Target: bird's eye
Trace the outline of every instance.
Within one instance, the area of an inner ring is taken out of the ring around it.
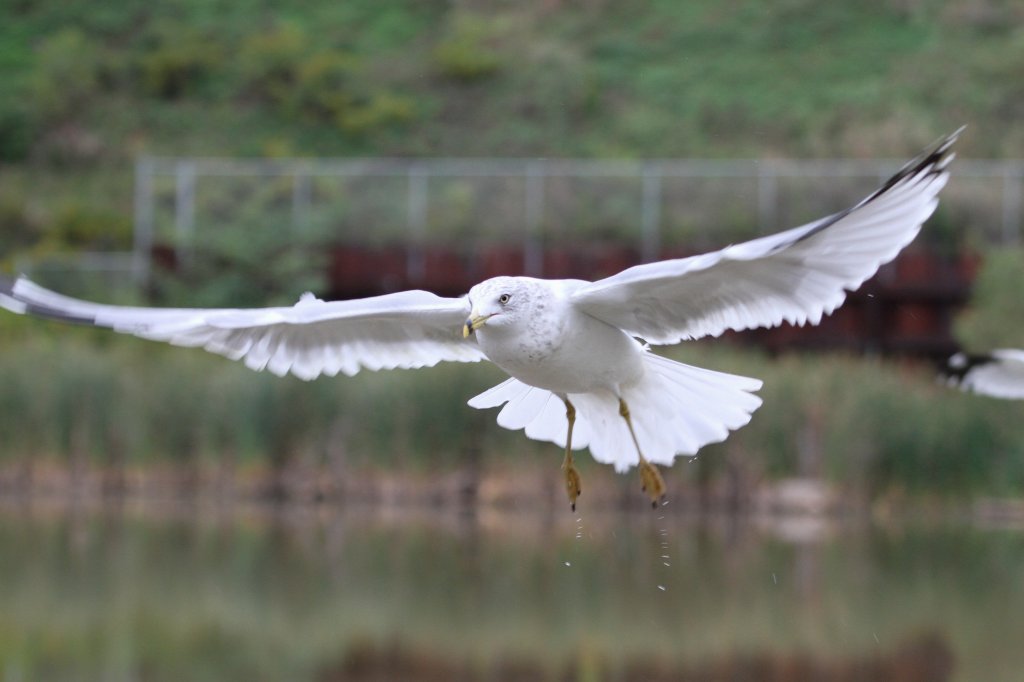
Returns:
[[[508,303],[510,299],[510,295],[506,293],[507,294],[503,294],[498,298],[499,303],[503,305]]]

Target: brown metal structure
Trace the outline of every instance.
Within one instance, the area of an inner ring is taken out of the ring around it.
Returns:
[[[979,260],[974,254],[943,255],[922,245],[905,250],[896,260],[881,268],[877,275],[848,297],[844,305],[816,326],[798,327],[787,325],[772,329],[727,334],[732,342],[759,345],[774,353],[797,349],[831,350],[942,358],[957,350],[952,334],[952,321],[957,310],[966,303]],[[467,253],[448,247],[428,247],[415,253],[417,267],[410,268],[410,251],[406,248],[336,246],[330,256],[328,297],[338,299],[361,297],[417,287],[450,296],[462,294],[479,281],[497,275],[523,275],[526,265],[523,250],[510,246],[490,247]],[[608,243],[588,243],[575,248],[548,248],[543,254],[543,273],[546,278],[599,279],[641,262],[636,249]],[[660,254],[662,258],[684,257],[692,253],[673,251]]]

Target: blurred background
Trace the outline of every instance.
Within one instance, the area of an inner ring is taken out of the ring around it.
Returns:
[[[571,514],[562,494],[559,449],[503,430],[464,401],[503,378],[493,367],[455,365],[310,382],[258,374],[218,357],[10,315],[0,316],[0,680],[1016,680],[1024,666],[1024,537],[1024,422],[1021,404],[962,394],[937,381],[936,364],[955,351],[1024,346],[1024,79],[1024,6],[1008,0],[881,0],[865,3],[623,0],[300,2],[6,0],[0,8],[0,271],[22,272],[63,293],[123,304],[236,307],[291,304],[303,291],[343,299],[417,287],[452,296],[497,273],[597,279],[639,262],[699,253],[820,218],[853,204],[936,139],[967,123],[940,206],[917,240],[818,328],[760,330],[665,350],[677,360],[764,379],[764,404],[746,428],[665,472],[671,504],[651,514],[635,480],[583,459],[581,513]]]

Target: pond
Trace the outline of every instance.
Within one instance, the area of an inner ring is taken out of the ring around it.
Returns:
[[[675,515],[663,509],[649,513],[541,514],[527,510],[483,511],[471,514],[424,508],[401,511],[322,507],[297,509],[123,506],[116,509],[49,508],[29,504],[0,510],[0,681],[20,680],[375,680],[616,680],[1019,680],[1024,659],[1024,533],[955,523],[847,524],[807,518],[763,520]]]

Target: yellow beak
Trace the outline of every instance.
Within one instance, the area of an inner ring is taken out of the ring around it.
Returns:
[[[473,314],[467,320],[463,329],[463,337],[466,338],[476,330],[483,326],[489,318],[489,315],[483,315]]]

